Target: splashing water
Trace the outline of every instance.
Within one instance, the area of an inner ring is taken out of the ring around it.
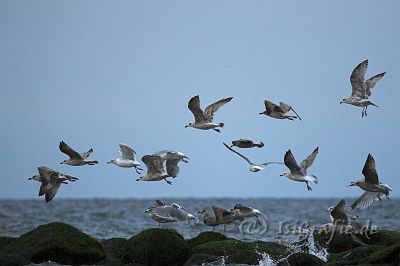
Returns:
[[[260,254],[261,253],[258,253],[262,256],[262,259],[260,260],[258,265],[261,266],[274,266],[278,264],[271,258],[269,254],[265,253]]]
[[[319,248],[315,245],[314,234],[313,236],[314,228],[311,228],[309,232],[308,237],[306,244],[306,247],[307,245],[309,251],[308,253],[317,257],[322,260],[322,261],[327,262],[329,254],[326,248],[321,247]]]

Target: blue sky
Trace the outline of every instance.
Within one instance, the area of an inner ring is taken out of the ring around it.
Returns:
[[[362,177],[361,171],[368,154],[374,154],[381,181],[394,188],[393,196],[398,196],[399,181],[397,166],[400,126],[397,107],[400,95],[399,61],[400,33],[398,12],[400,5],[398,1],[149,1],[0,1],[0,114],[1,177],[0,198],[36,198],[39,183],[26,180],[36,173],[36,167],[44,165],[81,178],[79,182],[61,187],[57,197],[221,197],[345,197],[361,195],[361,189],[345,186],[351,181]],[[190,164],[182,164],[180,174],[170,186],[163,182],[136,182],[137,175],[133,170],[107,165],[107,161],[118,156],[118,143],[128,144],[137,151],[138,157],[165,149],[180,150],[190,157]],[[247,163],[221,145],[239,138],[248,138],[265,142],[265,148],[240,151],[256,162],[283,160],[284,152],[290,148],[299,162],[318,145],[320,152],[309,173],[317,175],[320,181],[309,193],[304,184],[291,181],[278,175],[287,170],[284,166],[272,166],[261,172],[249,173]],[[380,108],[369,108],[369,118],[361,118],[361,108],[338,104],[351,93],[349,77],[354,67],[365,59],[370,59],[367,77],[386,71],[386,75],[377,85],[371,98]],[[224,97],[234,96],[234,100],[219,110],[214,119],[225,124],[221,134],[211,131],[202,131],[183,127],[194,119],[187,107],[188,99],[199,94],[203,107]],[[61,139],[82,153],[92,147],[94,152],[91,158],[101,162],[96,166],[73,167],[58,164],[66,157],[57,148]],[[283,121],[257,115],[264,110],[263,99],[291,104],[304,121]]]

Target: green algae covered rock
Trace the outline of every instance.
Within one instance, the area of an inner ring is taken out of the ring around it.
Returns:
[[[391,246],[390,246],[377,251],[371,254],[368,258],[366,262],[368,264],[376,264],[381,265],[385,264],[394,265],[400,265],[400,244],[396,244]]]
[[[33,230],[20,236],[18,239],[13,240],[0,250],[0,258],[7,258],[11,261],[21,262],[22,264],[31,263],[41,263],[50,260],[62,264],[93,264],[98,261],[104,259],[106,255],[102,247],[99,242],[72,226],[67,224],[55,222],[39,226]]]
[[[226,240],[216,241],[206,243],[193,247],[191,251],[191,254],[209,254],[219,256],[226,256],[231,255],[237,252],[237,251],[244,250],[252,249],[252,246],[250,244],[243,242],[239,240],[231,239]]]
[[[313,255],[306,253],[295,253],[291,255],[290,255],[287,260],[290,266],[316,266],[324,264],[324,261]]]
[[[192,248],[199,245],[210,242],[225,240],[229,239],[224,235],[220,233],[216,232],[206,231],[207,232],[202,232],[194,238],[187,240],[187,242],[190,248]]]
[[[121,255],[122,263],[140,263],[148,265],[183,265],[189,257],[189,247],[183,237],[174,230],[170,229],[163,229],[154,228],[150,229],[147,229],[134,236],[127,241]]]

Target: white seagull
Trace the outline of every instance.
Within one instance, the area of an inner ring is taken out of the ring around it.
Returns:
[[[386,72],[381,73],[376,75],[365,81],[365,75],[367,70],[368,64],[368,60],[365,60],[359,64],[353,71],[350,77],[350,80],[352,88],[352,92],[351,97],[343,99],[340,103],[344,103],[360,107],[362,107],[362,117],[367,116],[367,109],[369,105],[374,105],[372,106],[379,107],[373,103],[368,99],[371,94],[371,89],[375,87],[376,83],[381,79],[382,79]]]
[[[372,155],[368,153],[368,156],[362,171],[363,175],[364,175],[365,179],[359,180],[355,182],[351,182],[350,186],[357,186],[365,191],[351,206],[352,209],[358,208],[359,209],[363,209],[369,207],[374,201],[381,200],[381,196],[385,195],[388,200],[389,198],[389,194],[392,189],[386,184],[380,183],[376,169],[376,164],[374,159]]]
[[[316,184],[318,183],[318,178],[314,175],[307,175],[307,169],[311,166],[315,159],[318,153],[318,146],[306,159],[302,161],[300,165],[298,165],[290,149],[285,153],[284,160],[284,164],[289,168],[290,172],[286,172],[280,175],[281,176],[285,176],[292,180],[299,182],[305,182],[309,191],[313,189],[309,186],[309,182]]]
[[[266,166],[270,164],[282,164],[284,163],[276,162],[268,162],[259,164],[255,164],[251,162],[248,158],[238,152],[234,150],[225,143],[223,141],[224,146],[230,150],[238,155],[245,160],[246,160],[249,165],[249,171],[253,172],[257,172],[265,168],[261,166]]]
[[[188,107],[193,114],[195,119],[195,123],[190,123],[184,127],[191,127],[204,130],[212,129],[220,133],[220,129],[217,129],[217,127],[223,127],[225,123],[212,123],[215,112],[217,112],[220,107],[229,102],[234,98],[232,97],[224,98],[210,105],[203,111],[200,106],[200,102],[199,95],[198,95],[191,98],[188,104]]]
[[[119,144],[120,149],[119,152],[121,153],[121,157],[114,159],[110,160],[107,164],[111,163],[124,168],[130,168],[134,167],[137,173],[139,174],[141,173],[137,170],[144,170],[138,166],[142,165],[135,159],[136,156],[136,152],[130,147],[124,144]]]

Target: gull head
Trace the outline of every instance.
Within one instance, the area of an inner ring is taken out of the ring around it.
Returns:
[[[331,212],[332,212],[332,211],[334,208],[334,206],[330,206],[330,207],[325,210]]]
[[[349,103],[350,99],[347,98],[343,99],[340,103],[340,104],[345,103]]]
[[[208,212],[206,211],[208,210],[204,209],[196,213],[202,214],[202,215]]]
[[[67,162],[67,160],[63,160],[65,161],[60,162],[60,164],[66,164]]]
[[[182,159],[183,162],[188,163],[189,161],[188,162],[189,157],[185,156],[183,156]]]
[[[284,176],[289,177],[291,173],[285,172],[281,174],[280,175],[280,176]]]
[[[109,161],[108,160],[107,164],[114,163],[115,163],[115,160],[113,159]]]

